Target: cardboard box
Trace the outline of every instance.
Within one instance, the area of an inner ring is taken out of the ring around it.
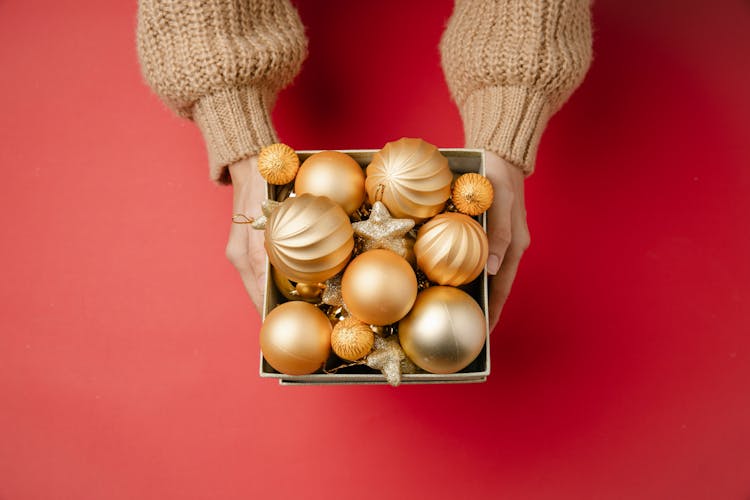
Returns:
[[[490,371],[490,355],[489,330],[487,320],[488,281],[486,268],[479,277],[468,285],[460,287],[472,295],[485,313],[485,326],[487,334],[484,348],[476,359],[462,371],[452,374],[433,374],[427,373],[402,375],[402,384],[470,383],[486,381]],[[263,358],[261,352],[260,365],[260,376],[266,378],[277,378],[282,385],[335,385],[358,384],[387,384],[385,378],[381,373],[366,366],[355,366],[336,373],[320,373],[298,376],[287,375],[274,370]],[[440,149],[441,153],[447,158],[451,169],[456,175],[471,172],[485,174],[484,150],[466,149]],[[267,258],[267,279],[263,313],[263,320],[275,306],[287,300],[277,290],[271,277],[270,266]],[[352,157],[364,170],[378,150],[340,150]],[[267,194],[269,199],[276,199],[276,186],[267,185]],[[298,151],[300,162],[319,151]],[[477,218],[486,231],[485,214]],[[335,362],[331,367],[340,364]]]

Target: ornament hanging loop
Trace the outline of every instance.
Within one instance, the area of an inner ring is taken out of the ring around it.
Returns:
[[[232,222],[235,224],[251,224],[255,222],[255,218],[246,216],[246,215],[239,213],[232,215]]]

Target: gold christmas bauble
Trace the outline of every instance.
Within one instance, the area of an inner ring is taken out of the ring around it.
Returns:
[[[309,302],[320,302],[320,298],[325,287],[322,283],[296,283],[295,290],[299,297]]]
[[[470,295],[456,288],[447,286],[433,286],[420,292],[409,314],[399,322],[398,328],[401,345],[407,356],[419,367],[432,373],[445,374],[458,372],[470,364],[480,353],[485,343],[487,326],[486,320],[481,308]]]
[[[309,283],[321,283],[335,275],[346,266],[354,246],[353,230],[347,215],[336,203],[325,197],[303,194],[286,200],[269,216],[265,231],[265,248],[271,264],[283,275],[296,282]]]
[[[467,173],[458,177],[455,182],[452,191],[452,199],[455,206],[459,212],[472,216],[480,215],[486,211],[492,204],[494,195],[494,191],[491,182],[486,177],[476,173]]]
[[[353,316],[370,325],[387,325],[397,322],[407,314],[415,300],[417,291],[417,281],[415,273],[406,260],[390,250],[378,249],[365,252],[356,257],[348,266],[344,272],[342,280],[342,293],[344,304]]]
[[[365,191],[364,187],[365,179],[364,171],[356,161],[348,155],[337,151],[323,151],[312,155],[305,160],[299,170],[295,182],[295,193],[300,194],[307,193],[319,196],[326,196],[341,206],[347,214],[351,214],[362,206],[365,198]]]
[[[331,344],[334,352],[341,358],[350,361],[355,361],[361,359],[371,351],[374,343],[374,334],[368,325],[353,317],[348,317],[337,323],[333,329],[331,336]]]
[[[304,283],[295,283],[278,271],[275,267],[271,266],[271,276],[277,290],[286,300],[303,300],[315,304],[320,303],[322,294],[325,287],[319,283],[310,284]]]
[[[301,375],[313,373],[322,367],[330,354],[330,338],[332,328],[330,322],[324,313],[309,303],[297,301],[284,303],[271,311],[265,319],[260,331],[260,341],[263,357],[277,371],[291,375]]]
[[[457,286],[471,282],[480,274],[486,263],[488,256],[488,238],[482,226],[468,215],[450,212],[438,215],[423,225],[418,232],[414,250],[418,267],[425,273],[430,280],[442,285]]]
[[[267,146],[261,149],[258,158],[258,169],[261,175],[269,184],[280,185],[289,183],[294,179],[299,167],[299,159],[295,151],[287,145],[278,143]]]
[[[370,203],[380,200],[384,203],[394,218],[411,218],[418,222],[425,220],[441,212],[450,194],[450,187],[452,176],[447,159],[439,151],[436,147],[420,139],[404,138],[397,141],[387,143],[382,149],[374,155],[371,162],[367,168],[366,187]]]

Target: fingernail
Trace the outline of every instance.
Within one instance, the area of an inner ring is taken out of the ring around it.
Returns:
[[[491,275],[496,275],[500,267],[500,263],[499,259],[496,255],[492,254],[488,256],[487,265],[487,272]]]

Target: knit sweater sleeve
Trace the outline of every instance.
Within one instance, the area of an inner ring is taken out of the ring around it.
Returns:
[[[201,130],[207,146],[211,179],[225,183],[230,181],[225,166],[258,152],[263,146],[278,141],[269,116],[278,92],[296,76],[307,53],[307,41],[297,12],[288,0],[140,0],[138,10],[137,45],[142,71],[147,83],[166,104],[179,115],[193,120]]]
[[[456,0],[454,10],[441,41],[441,60],[448,85],[459,108],[464,124],[466,146],[490,150],[523,169],[527,175],[532,172],[541,135],[550,117],[558,110],[584,78],[592,57],[592,39],[589,0]]]

